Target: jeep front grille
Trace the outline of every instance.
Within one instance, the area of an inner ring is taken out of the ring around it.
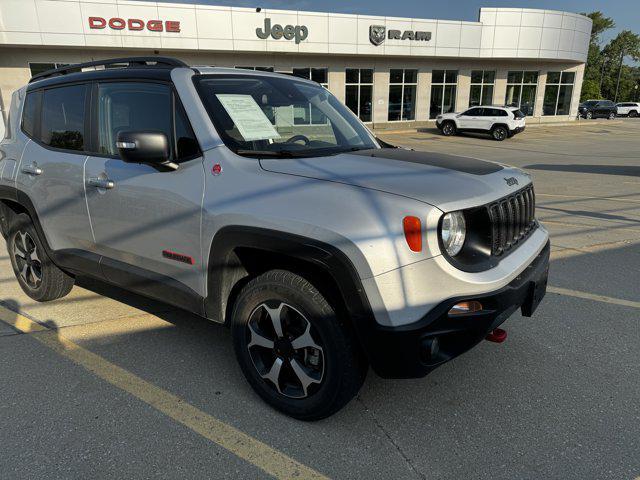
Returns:
[[[491,234],[492,256],[499,256],[512,249],[521,241],[529,236],[537,226],[535,219],[535,196],[533,184],[526,187],[513,194],[496,201],[488,206],[489,216],[491,224]]]

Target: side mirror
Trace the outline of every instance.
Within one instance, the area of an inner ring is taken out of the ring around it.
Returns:
[[[155,131],[139,131],[137,132],[120,132],[117,137],[116,146],[123,161],[130,163],[144,163],[161,169],[172,170],[176,170],[178,165],[170,161],[170,150],[169,141],[167,137],[164,133]]]

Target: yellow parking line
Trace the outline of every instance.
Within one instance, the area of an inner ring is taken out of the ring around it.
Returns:
[[[211,416],[172,394],[66,339],[58,332],[50,329],[22,315],[0,305],[0,320],[12,326],[19,331],[25,333],[33,333],[32,337],[62,356],[81,366],[98,377],[128,393],[195,432],[278,479],[327,479],[323,475],[291,458],[266,444]]]
[[[636,308],[640,308],[640,302],[621,299],[578,291],[558,287],[550,286],[547,288],[547,292],[568,296],[585,299],[606,303]]]

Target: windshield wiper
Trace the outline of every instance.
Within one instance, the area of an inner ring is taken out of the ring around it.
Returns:
[[[235,151],[236,154],[242,156],[268,157],[287,158],[292,158],[296,156],[292,151],[284,150],[274,150],[276,151],[268,150],[256,150],[240,149]]]

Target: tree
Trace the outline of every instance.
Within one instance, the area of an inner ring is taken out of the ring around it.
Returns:
[[[600,11],[585,14],[593,23],[584,78],[581,100],[593,98],[608,98],[620,101],[630,101],[640,94],[634,87],[640,84],[640,68],[628,66],[624,64],[625,59],[632,59],[636,62],[640,61],[640,36],[628,30],[622,31],[603,48],[602,39],[604,32],[615,27],[615,22]]]
[[[583,82],[581,98],[582,100],[597,99],[601,98],[601,94],[599,86],[599,82],[595,80],[588,79]]]
[[[587,60],[584,76],[585,84],[589,81],[596,83],[598,87],[596,93],[592,87],[590,91],[583,90],[581,97],[582,101],[589,98],[600,98],[601,94],[599,86],[603,78],[603,74],[609,63],[607,57],[603,55],[601,47],[602,35],[605,31],[615,27],[615,23],[613,19],[605,16],[600,10],[589,13],[582,13],[593,21]]]
[[[630,96],[635,82],[632,68],[624,65],[624,58],[629,57],[636,61],[640,61],[640,36],[628,30],[624,30],[608,43],[603,50],[603,54],[612,60],[606,82],[606,88],[603,84],[603,93],[606,93],[609,98],[613,98],[616,101]]]

